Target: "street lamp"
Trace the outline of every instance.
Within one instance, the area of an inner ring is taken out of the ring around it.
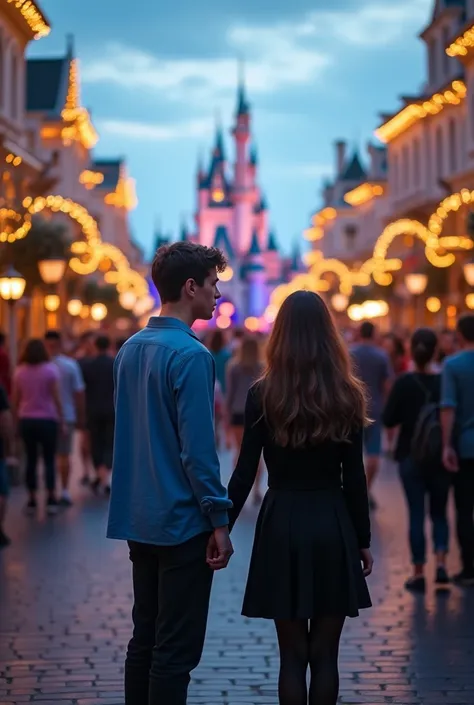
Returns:
[[[108,311],[106,306],[102,303],[96,303],[91,306],[90,313],[91,317],[95,322],[99,322],[105,319],[107,315]]]
[[[54,285],[60,282],[64,275],[66,267],[66,260],[58,258],[48,258],[38,262],[38,266],[41,278],[45,284]]]
[[[414,296],[421,295],[425,290],[427,286],[428,282],[428,276],[423,273],[410,273],[405,275],[405,284],[408,292]]]
[[[15,304],[23,295],[26,284],[26,279],[11,266],[0,276],[0,297],[8,303],[9,315],[9,343],[10,361],[12,366],[16,366],[17,356],[17,332],[16,325]]]
[[[464,276],[469,286],[474,286],[474,260],[472,260],[464,264],[463,269]]]
[[[72,299],[68,302],[67,307],[68,312],[71,316],[75,317],[80,315],[83,305],[81,300],[77,299]]]

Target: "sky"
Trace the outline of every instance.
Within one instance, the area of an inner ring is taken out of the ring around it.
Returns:
[[[134,0],[39,0],[53,27],[50,36],[30,44],[29,56],[58,56],[65,52],[66,35],[73,32],[81,71],[83,104],[89,108],[101,139],[95,149],[96,157],[126,157],[130,175],[136,179],[139,204],[131,216],[134,236],[150,255],[157,226],[176,237],[183,217],[191,227],[196,198],[195,172],[199,153],[208,161],[216,123],[220,119],[226,131],[227,158],[233,162],[233,145],[230,133],[235,107],[239,60],[245,64],[245,77],[252,113],[252,129],[259,156],[259,180],[269,204],[271,224],[286,252],[308,224],[311,213],[321,204],[321,180],[334,174],[334,140],[346,137],[350,149],[364,149],[379,121],[379,113],[394,111],[399,105],[398,97],[421,90],[425,74],[425,47],[417,35],[429,20],[435,0],[225,0]]]

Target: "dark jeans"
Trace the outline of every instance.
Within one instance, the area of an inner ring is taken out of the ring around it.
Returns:
[[[213,573],[206,563],[206,549],[210,534],[206,533],[194,537],[183,544],[172,546],[158,546],[129,542],[130,556],[133,566],[134,605],[132,614],[134,627],[133,636],[128,647],[125,668],[125,705],[185,705],[191,672],[199,663],[204,643]]]
[[[454,489],[457,519],[457,535],[461,553],[461,558],[464,570],[470,573],[474,571],[474,459],[461,459],[459,471],[453,474]]]
[[[112,468],[114,433],[114,415],[91,415],[88,422],[88,426],[90,437],[91,454],[94,467],[97,469],[104,466],[108,469]]]
[[[409,511],[409,538],[413,564],[418,565],[424,564],[426,560],[425,520],[426,512],[426,499],[429,499],[429,512],[432,524],[432,538],[435,552],[444,552],[448,551],[449,535],[449,530],[447,518],[447,503],[450,485],[450,474],[441,466],[424,472],[411,458],[407,458],[400,463],[399,469]]]
[[[25,446],[26,456],[26,484],[29,491],[34,493],[37,489],[37,469],[39,453],[38,452],[40,448],[44,462],[46,487],[49,492],[54,492],[56,481],[56,469],[55,460],[58,438],[58,423],[54,420],[27,418],[20,420],[20,434]]]

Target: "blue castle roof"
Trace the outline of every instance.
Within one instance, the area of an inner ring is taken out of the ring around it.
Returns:
[[[344,181],[361,181],[365,179],[367,175],[362,165],[357,151],[354,151],[353,155],[350,161],[347,165],[342,174],[340,178]]]
[[[252,236],[252,238],[250,246],[248,252],[248,256],[252,256],[261,254],[261,250],[258,239],[258,235],[256,230],[254,230]]]
[[[227,255],[229,259],[233,259],[235,255],[232,245],[230,240],[228,231],[226,227],[221,225],[216,228],[215,234],[214,241],[213,245],[223,251]]]

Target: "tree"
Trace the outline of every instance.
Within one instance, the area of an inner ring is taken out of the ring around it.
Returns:
[[[51,220],[47,220],[39,216],[33,216],[31,228],[25,238],[11,243],[5,243],[0,249],[0,265],[2,269],[11,264],[26,280],[26,294],[31,293],[32,289],[43,284],[39,271],[38,262],[45,259],[61,259],[70,260],[70,242],[67,226],[62,222]]]

